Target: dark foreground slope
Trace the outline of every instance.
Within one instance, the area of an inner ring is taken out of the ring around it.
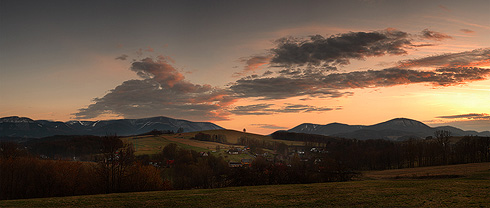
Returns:
[[[173,191],[129,193],[85,196],[20,200],[0,201],[0,207],[487,207],[490,203],[490,172],[487,168],[487,171],[477,172],[463,178],[411,180],[374,180],[343,182],[310,184],[281,185],[246,187],[236,187],[216,189],[208,189]]]

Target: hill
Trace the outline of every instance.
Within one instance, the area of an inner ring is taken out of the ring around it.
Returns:
[[[201,152],[211,152],[217,156],[223,156],[227,160],[234,160],[236,161],[245,158],[251,158],[251,156],[246,154],[236,155],[229,155],[225,152],[232,147],[244,147],[238,144],[238,139],[242,137],[256,139],[260,141],[279,142],[283,142],[289,145],[302,145],[303,142],[294,141],[278,140],[271,137],[257,134],[243,132],[239,131],[222,129],[223,130],[210,130],[173,134],[167,134],[152,136],[154,135],[132,136],[121,138],[124,142],[133,144],[135,148],[135,155],[142,155],[147,154],[149,155],[156,154],[162,151],[162,148],[171,143],[174,143],[185,149],[189,149]],[[192,139],[197,133],[204,133],[212,136],[221,135],[226,138],[226,142],[222,143],[207,141],[201,141]],[[219,150],[216,149],[219,145]]]
[[[490,185],[488,163],[483,163],[481,165],[487,167],[486,171],[476,171],[469,173],[466,177],[446,179],[425,179],[375,180],[306,184],[237,187],[214,189],[204,189],[169,191],[127,193],[81,196],[34,199],[0,201],[0,207],[487,207],[490,203],[490,198],[488,192]]]
[[[372,125],[352,125],[337,123],[332,123],[323,125],[307,123],[301,124],[287,131],[290,132],[316,134],[330,136],[358,139],[362,140],[371,139],[403,140],[410,138],[424,138],[428,136],[433,136],[435,131],[442,130],[451,131],[453,136],[464,136],[468,135],[483,136],[490,136],[490,132],[488,131],[483,132],[469,131],[465,131],[451,126],[435,127],[431,127],[419,121],[405,118],[398,118]]]
[[[166,130],[176,132],[180,127],[185,132],[190,132],[206,130],[224,129],[216,124],[205,122],[195,122],[164,117],[157,117],[137,119],[100,120],[98,121],[71,121],[65,122],[41,120],[33,120],[29,118],[13,116],[9,117],[0,118],[0,137],[23,137],[38,138],[57,135],[92,135],[101,136],[115,134],[122,136],[142,134],[154,130]]]

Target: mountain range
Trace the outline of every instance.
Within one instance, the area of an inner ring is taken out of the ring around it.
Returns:
[[[136,135],[145,133],[155,130],[167,130],[176,132],[179,128],[183,128],[184,132],[189,132],[220,129],[225,129],[217,125],[209,122],[195,122],[170,118],[161,116],[148,118],[136,119],[103,120],[95,121],[70,121],[66,122],[42,120],[34,120],[24,117],[12,116],[8,117],[0,118],[0,137],[34,138],[38,138],[56,135],[93,135],[100,136],[116,134],[121,136]],[[339,123],[332,123],[324,125],[308,123],[301,124],[287,131],[292,132],[313,134],[365,140],[372,139],[405,140],[409,138],[424,138],[429,136],[433,136],[435,131],[442,130],[450,131],[452,136],[464,136],[468,135],[483,136],[490,136],[490,131],[477,132],[475,131],[467,131],[451,126],[431,127],[419,121],[405,118],[396,118],[388,121],[372,125],[351,125]]]
[[[329,136],[358,139],[362,140],[371,139],[405,140],[411,138],[424,138],[429,136],[433,136],[435,131],[442,130],[450,131],[452,136],[464,136],[468,135],[483,136],[490,136],[490,131],[479,132],[473,131],[467,131],[451,126],[431,127],[419,121],[405,118],[396,118],[391,120],[373,125],[351,125],[339,123],[332,123],[324,125],[305,123],[299,125],[289,130],[289,132],[315,134]]]
[[[103,136],[116,134],[122,136],[142,134],[155,130],[168,130],[176,132],[179,128],[183,128],[184,132],[188,132],[219,129],[224,129],[216,124],[208,122],[194,122],[164,117],[157,117],[137,119],[100,120],[98,121],[70,121],[66,122],[42,120],[34,120],[24,117],[13,116],[9,117],[0,118],[0,137],[11,137],[34,138],[38,138],[56,135],[90,135]]]

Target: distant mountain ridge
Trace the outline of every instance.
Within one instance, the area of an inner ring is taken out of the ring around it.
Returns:
[[[179,128],[183,128],[184,132],[188,132],[219,129],[223,128],[215,124],[208,122],[195,122],[170,118],[161,116],[148,118],[136,119],[103,120],[95,121],[70,121],[64,122],[58,121],[38,120],[34,120],[24,117],[12,116],[8,117],[0,118],[0,137],[26,137],[37,138],[56,135],[92,135],[101,136],[115,134],[123,136],[140,134],[155,130],[168,130],[176,132]]]
[[[431,127],[419,121],[405,118],[396,118],[391,120],[373,125],[352,125],[337,123],[332,123],[323,125],[307,123],[301,124],[287,131],[290,132],[301,133],[316,134],[328,136],[332,136],[365,140],[366,139],[377,139],[400,140],[404,140],[410,138],[424,138],[428,136],[433,136],[435,131],[440,130],[446,130],[451,132],[455,136],[464,136],[468,135],[485,136],[490,136],[490,131],[479,132],[473,131],[467,131],[451,126]]]

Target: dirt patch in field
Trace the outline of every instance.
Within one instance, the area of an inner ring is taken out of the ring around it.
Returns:
[[[426,167],[412,168],[400,169],[377,171],[371,171],[363,173],[363,178],[370,179],[378,179],[415,178],[423,178],[427,179],[432,178],[438,178],[446,176],[456,176],[460,177],[467,176],[474,174],[478,172],[490,170],[490,163],[472,163],[470,164],[464,164],[441,166]]]

